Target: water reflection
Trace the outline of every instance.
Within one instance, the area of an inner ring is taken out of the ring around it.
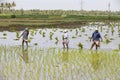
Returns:
[[[91,63],[93,68],[95,71],[98,70],[101,64],[101,57],[99,53],[98,54],[96,50],[95,52],[92,52],[92,59]]]
[[[28,58],[29,60],[28,55],[28,47],[24,47],[23,45],[22,50],[22,57],[26,64],[27,62],[28,64]]]
[[[62,61],[66,63],[66,61],[67,63],[69,59],[68,55],[69,57],[69,51],[64,49],[62,53]]]
[[[106,44],[104,40],[102,43],[100,44],[102,44],[101,49],[107,49],[105,50],[112,49],[118,49],[118,45],[120,40],[120,31],[118,26],[115,26],[119,23],[113,25],[116,25],[114,26],[110,26],[114,24],[113,23],[109,24],[111,23],[106,23],[106,24],[99,22],[97,23],[96,21],[96,25],[92,25],[93,23],[89,24],[93,26],[88,27],[90,26],[88,25],[86,26],[82,26],[82,28],[78,27],[69,29],[66,28],[64,28],[68,30],[69,36],[69,47],[72,48],[78,48],[79,41],[80,42],[85,46],[83,47],[89,49],[91,42],[87,40],[89,40],[89,38],[96,27],[98,27],[98,28],[101,32],[101,36],[106,36],[102,38],[104,39],[103,40],[105,39],[106,41],[106,38],[112,40],[110,39],[114,39],[109,43],[111,44]],[[33,44],[38,43],[38,48],[39,46],[43,48],[54,47],[62,48],[64,46],[60,43],[62,43],[62,38],[61,38],[63,34],[64,29],[60,28],[44,28],[34,29],[30,28],[30,35],[28,39],[29,45],[32,46],[37,47]],[[0,40],[0,44],[3,45],[8,45],[12,46],[21,45],[20,43],[22,39],[19,40],[18,36],[20,35],[18,34],[21,34],[23,29],[19,30],[21,31],[14,30],[16,31],[12,32],[8,31],[9,30],[2,32],[1,30],[0,32],[0,36],[1,36]],[[44,35],[44,36],[41,35],[45,34]],[[112,34],[114,35],[111,35]]]

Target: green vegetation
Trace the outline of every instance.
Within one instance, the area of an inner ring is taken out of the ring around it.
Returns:
[[[83,49],[83,44],[81,43],[79,43],[78,46],[80,49]]]
[[[35,46],[39,45],[37,44],[39,43],[34,43]]]
[[[119,49],[120,51],[120,44],[118,44]]]
[[[85,32],[85,28],[82,28],[82,32]]]
[[[108,44],[112,41],[111,40],[107,38],[105,41],[106,44]]]
[[[54,34],[53,32],[50,32],[50,39],[51,41]]]
[[[57,25],[58,27],[66,25],[71,26],[69,27],[76,25],[74,26],[79,25],[84,25],[88,23],[86,22],[103,21],[101,22],[106,21],[119,21],[120,19],[120,12],[118,11],[114,12],[104,11],[87,11],[81,10],[83,11],[73,10],[37,10],[39,9],[27,10],[22,9],[20,10],[15,10],[14,7],[16,7],[16,3],[14,1],[11,3],[3,1],[3,2],[0,3],[0,27],[17,27],[19,26],[20,28],[28,26],[26,27],[44,27],[46,26],[52,28],[50,27],[55,27]]]
[[[108,16],[108,12],[102,11],[82,11],[84,12],[71,10],[66,11],[62,10],[25,10],[24,12],[23,8],[21,13],[21,10],[14,10],[14,15],[12,11],[5,11],[4,9],[4,12],[0,14],[0,27],[8,27],[8,28],[12,27],[16,28],[17,27],[21,28],[26,27],[36,27],[34,28],[42,27],[46,27],[51,28],[56,27],[60,27],[64,28],[64,26],[73,27],[80,25],[85,25],[89,23],[87,22],[102,22],[115,21],[119,21],[120,19],[120,12],[111,12],[111,15],[109,19]]]
[[[0,72],[2,77],[6,80],[10,79],[13,80],[19,80],[23,79],[28,80],[44,80],[48,79],[57,80],[63,80],[63,79],[67,80],[68,78],[72,80],[77,80],[82,79],[89,80],[87,79],[95,80],[99,80],[97,79],[104,80],[102,79],[118,80],[120,79],[118,74],[120,74],[119,68],[120,66],[120,55],[118,51],[100,51],[96,52],[96,51],[83,50],[71,49],[67,51],[66,51],[59,49],[41,49],[37,48],[33,49],[29,48],[24,50],[20,47],[8,47],[0,46],[0,57],[1,63],[0,61],[1,72]]]
[[[0,12],[1,14],[4,13],[14,12],[14,9],[10,9],[16,7],[16,5],[14,1],[11,3],[5,2],[7,3],[1,2],[0,5]]]
[[[46,33],[44,32],[43,32],[42,35],[44,38]]]
[[[3,36],[7,36],[7,34],[5,33],[3,33]]]
[[[56,38],[55,36],[55,40],[58,41],[59,41],[57,36]]]
[[[84,43],[78,43],[78,45],[79,49],[72,49],[66,50],[53,48],[49,48],[41,49],[36,46],[40,43],[36,42],[32,44],[36,47],[32,48],[28,47],[30,48],[24,50],[22,47],[18,46],[0,46],[0,75],[6,80],[50,80],[77,80],[81,79],[86,80],[90,79],[91,80],[118,80],[120,79],[119,75],[120,73],[119,69],[120,65],[120,44],[118,44],[118,50],[104,51],[91,51],[83,49]],[[15,31],[23,30],[26,27],[33,28],[35,29],[30,29],[30,35],[33,36],[29,38],[28,41],[30,43],[35,35],[37,34],[35,28],[44,28],[46,27],[54,29],[47,36],[47,31],[41,30],[39,31],[39,35],[40,35],[45,38],[49,35],[49,37],[51,41],[54,37],[55,43],[56,44],[58,44],[59,40],[59,36],[54,36],[55,32],[58,30],[53,28],[60,28],[74,28],[76,32],[74,36],[73,34],[70,39],[74,39],[83,36],[88,36],[87,31],[88,30],[84,28],[81,26],[89,25],[89,23],[93,23],[89,26],[95,26],[93,25],[101,26],[100,29],[101,33],[103,31],[107,32],[104,34],[105,41],[104,43],[108,44],[113,40],[116,38],[110,38],[108,34],[110,30],[104,31],[107,30],[102,27],[110,24],[109,28],[111,29],[111,33],[114,37],[115,29],[114,31],[115,21],[119,26],[120,16],[120,12],[111,12],[109,16],[107,11],[78,11],[70,10],[66,11],[62,10],[23,10],[25,9],[17,10],[13,10],[16,5],[13,1],[13,3],[1,3],[0,6],[0,30],[2,31],[6,30],[6,29],[11,31],[16,32],[16,36],[14,40],[19,40],[20,33]],[[7,39],[7,34],[3,32],[1,39]],[[120,31],[118,28],[118,34],[120,38]],[[82,35],[83,34],[77,35],[80,33],[78,32],[86,33]],[[68,30],[71,32],[74,30],[72,29]],[[101,22],[103,22],[103,25],[100,25]],[[60,31],[61,33],[64,31]],[[95,23],[98,22],[100,23]]]

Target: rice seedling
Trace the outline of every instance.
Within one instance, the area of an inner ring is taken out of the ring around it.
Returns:
[[[105,41],[106,44],[108,44],[112,41],[111,40],[107,38]]]
[[[31,41],[30,37],[28,40],[28,43],[32,42]]]
[[[55,40],[58,41],[59,41],[57,36],[56,38],[55,36]]]
[[[42,30],[40,30],[39,33],[42,34]]]
[[[70,29],[70,31],[71,33],[73,29]]]
[[[58,43],[58,41],[55,41],[56,46]]]
[[[78,35],[78,37],[82,37],[82,35]]]
[[[12,40],[18,41],[20,39],[18,38],[14,39]]]
[[[108,35],[109,34],[105,34],[104,37],[106,39]]]
[[[114,35],[114,30],[111,31],[112,35]]]
[[[118,24],[118,32],[120,30],[120,26]]]
[[[106,33],[109,33],[109,29],[107,29]]]
[[[118,74],[120,74],[119,67],[120,59],[120,55],[118,52],[114,51],[94,51],[73,49],[66,50],[60,49],[42,49],[42,51],[40,51],[40,48],[36,48],[32,49],[33,48],[27,48],[29,49],[24,51],[23,52],[22,47],[17,48],[16,46],[14,47],[8,47],[0,46],[0,61],[1,59],[0,65],[2,69],[1,70],[1,75],[4,79],[9,80],[7,79],[16,80],[50,80],[67,80],[65,79],[74,80],[78,80],[80,79],[85,80],[83,79],[87,80],[91,79],[92,80],[96,80],[98,79],[103,80],[108,78],[112,80],[119,80],[120,78]],[[26,57],[26,61],[25,59]]]
[[[54,32],[58,31],[57,30],[57,27],[56,29],[51,30]]]
[[[114,40],[114,38],[110,38],[110,40]]]
[[[19,32],[16,32],[16,38],[19,38]]]
[[[46,33],[44,32],[43,32],[42,35],[44,38]]]
[[[7,39],[7,37],[5,36],[3,36],[2,39]]]
[[[120,31],[120,29],[118,29],[118,34]]]
[[[118,47],[120,51],[120,44],[118,44]]]
[[[39,43],[34,43],[35,46],[39,45],[37,44]]]
[[[63,33],[63,30],[59,31],[62,33]]]
[[[29,34],[32,36],[34,36],[34,33]]]
[[[33,37],[29,37],[29,39],[35,39]]]
[[[78,38],[76,36],[72,36],[72,38]]]
[[[120,31],[118,35],[120,38]]]
[[[55,37],[56,42],[54,43],[57,44],[58,44],[58,40],[59,42],[58,37]]]
[[[78,35],[79,29],[77,27],[76,31],[76,35]]]
[[[3,33],[3,36],[7,36],[7,34],[5,33]]]
[[[78,46],[80,49],[83,49],[83,44],[81,43],[79,43]]]
[[[54,34],[53,32],[50,32],[50,39],[51,41]]]
[[[103,28],[101,26],[100,29],[101,33],[103,30]]]
[[[82,28],[81,32],[85,32],[85,28]]]
[[[88,36],[88,34],[83,34],[86,36]]]

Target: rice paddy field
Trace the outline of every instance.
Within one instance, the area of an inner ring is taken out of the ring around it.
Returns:
[[[91,37],[93,32],[94,32],[97,27],[103,39],[103,42],[101,42],[101,48],[99,49],[111,50],[115,49],[119,49],[120,47],[120,24],[118,23],[110,22],[112,23],[108,24],[101,22],[90,22],[88,25],[82,26],[80,25],[72,27],[74,28],[36,28],[38,29],[33,28],[31,29],[30,27],[29,32],[30,30],[29,38],[28,43],[29,41],[29,46],[32,47],[49,48],[62,48],[62,38],[65,29],[68,31],[69,39],[69,47],[72,48],[78,48],[82,47],[77,45],[81,44],[85,49],[89,49],[92,43],[91,41],[90,43],[90,37]],[[16,30],[10,31],[6,30],[0,31],[0,44],[6,46],[20,46],[22,41],[22,38],[19,39],[19,37],[22,33],[24,30],[24,29],[22,30]]]
[[[101,22],[91,22],[87,25],[83,26],[76,26],[73,28],[47,28],[29,29],[30,33],[29,38],[29,47],[22,47],[21,44],[22,39],[23,38],[19,39],[20,34],[24,31],[19,30],[17,32],[16,30],[12,31],[4,30],[0,32],[0,45],[1,43],[0,50],[0,79],[3,80],[120,80],[120,28],[120,24],[118,23],[110,22],[112,23],[108,24]],[[90,38],[96,27],[99,31],[100,32],[102,37],[103,37],[103,42],[101,42],[101,46],[99,50],[97,51],[93,50],[89,50],[90,46],[91,46],[92,42],[90,42]],[[69,38],[69,49],[67,50],[62,48],[62,37],[64,29],[68,30]]]
[[[0,69],[0,73],[3,78],[3,80],[119,80],[120,78],[120,56],[120,52],[118,51],[100,51],[102,50],[95,52],[97,51],[93,51],[77,49],[64,50],[51,48],[51,49],[30,48],[26,49],[21,47],[5,47],[1,46],[0,49]]]

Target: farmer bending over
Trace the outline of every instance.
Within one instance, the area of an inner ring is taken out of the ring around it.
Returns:
[[[68,31],[66,30],[64,30],[63,41],[63,48],[65,48],[65,44],[68,50],[69,47],[68,46],[69,42],[68,37]]]
[[[91,49],[95,46],[93,45],[96,45],[96,50],[97,50],[99,46],[100,48],[100,37],[102,42],[102,38],[99,32],[98,33],[98,29],[96,29],[94,33],[93,32],[91,39],[90,38],[90,42],[92,38],[93,42],[93,43],[90,49]]]
[[[26,44],[28,48],[28,38],[29,32],[28,28],[25,28],[24,32],[22,33],[20,37],[24,38],[23,39],[22,42],[22,46],[24,46],[24,41]]]

